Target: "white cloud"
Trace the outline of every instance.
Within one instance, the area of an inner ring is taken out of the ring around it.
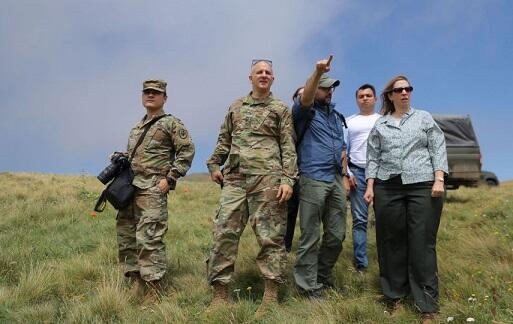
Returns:
[[[2,135],[12,136],[16,133],[21,142],[45,146],[48,156],[57,159],[63,155],[104,154],[108,151],[123,148],[130,128],[145,113],[140,103],[141,80],[151,77],[160,77],[167,80],[169,98],[166,110],[184,120],[197,142],[212,145],[198,149],[211,150],[217,137],[218,128],[228,105],[237,97],[249,92],[248,72],[251,59],[256,57],[273,58],[276,77],[274,92],[287,101],[295,87],[303,82],[315,63],[305,54],[304,48],[319,35],[344,32],[330,29],[332,19],[343,12],[346,2],[333,0],[315,1],[171,1],[144,2],[140,1],[11,1],[6,2],[0,16],[1,71],[0,86],[12,95],[0,99]],[[12,144],[9,156],[15,156],[20,147]],[[328,53],[319,53],[317,59]]]

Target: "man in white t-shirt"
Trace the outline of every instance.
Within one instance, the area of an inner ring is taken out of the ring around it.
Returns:
[[[376,96],[375,88],[369,84],[364,84],[357,89],[356,94],[356,101],[359,108],[360,112],[347,118],[348,132],[347,140],[348,154],[348,173],[351,190],[350,191],[351,210],[353,222],[352,231],[354,255],[354,265],[358,271],[364,271],[368,268],[367,242],[368,205],[363,198],[366,189],[365,170],[366,164],[367,142],[368,136],[376,121],[381,116],[375,112]]]

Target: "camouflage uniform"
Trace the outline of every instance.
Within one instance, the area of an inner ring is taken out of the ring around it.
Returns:
[[[214,221],[213,232],[214,241],[208,261],[208,280],[210,284],[217,282],[227,284],[231,280],[237,255],[239,239],[249,219],[261,250],[257,258],[257,264],[264,278],[283,283],[286,258],[283,242],[286,225],[286,203],[280,204],[276,197],[280,184],[287,184],[293,186],[297,174],[295,138],[290,109],[282,102],[270,96],[262,100],[252,99],[251,94],[235,101],[230,107],[222,125],[215,150],[207,163],[210,172],[218,171],[224,163],[224,184],[216,217]]]
[[[137,187],[135,198],[132,204],[118,213],[117,220],[117,229],[119,256],[119,260],[123,264],[125,275],[129,276],[131,272],[139,272],[142,279],[146,281],[159,280],[166,272],[166,255],[163,237],[167,230],[168,213],[167,208],[167,193],[163,193],[158,186],[159,181],[166,178],[177,179],[185,175],[191,164],[195,153],[194,146],[187,130],[180,120],[173,116],[169,115],[162,118],[150,127],[142,143],[135,153],[131,164],[135,175],[133,185]],[[144,129],[144,127],[150,120],[145,119],[136,124],[129,135],[128,146],[128,154],[130,155]]]

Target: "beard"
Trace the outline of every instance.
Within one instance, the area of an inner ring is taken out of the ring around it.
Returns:
[[[326,97],[322,98],[316,98],[315,101],[321,106],[329,106],[331,102],[331,98],[329,97]]]

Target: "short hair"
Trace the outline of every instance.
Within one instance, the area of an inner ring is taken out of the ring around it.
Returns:
[[[358,96],[358,92],[362,90],[369,89],[373,92],[374,97],[376,97],[376,93],[375,88],[373,85],[367,83],[362,85],[356,90],[355,95],[356,98]]]
[[[296,98],[299,96],[299,92],[303,89],[304,89],[304,86],[300,86],[302,87],[297,88],[292,97],[292,101],[295,102]]]

